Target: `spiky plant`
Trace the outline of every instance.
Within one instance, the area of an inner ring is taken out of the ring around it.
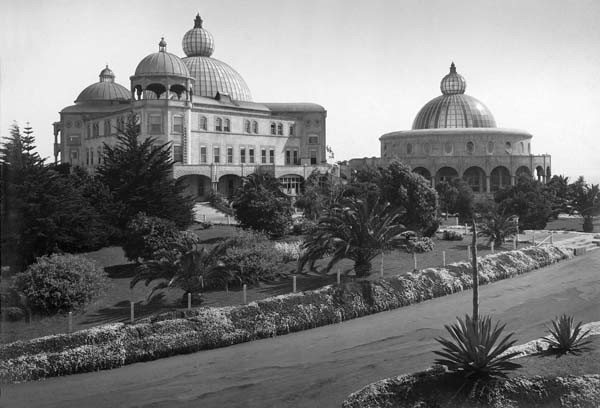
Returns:
[[[549,345],[550,350],[562,354],[570,353],[575,354],[579,354],[584,351],[588,350],[587,345],[591,343],[590,339],[586,338],[590,332],[590,330],[582,331],[582,322],[578,322],[575,326],[573,322],[573,317],[563,314],[551,322],[553,327],[547,327],[549,334],[542,339]]]
[[[434,351],[434,353],[442,357],[435,360],[436,364],[444,365],[451,371],[464,374],[467,379],[483,379],[495,377],[506,377],[505,371],[510,371],[522,366],[509,360],[518,353],[505,353],[509,348],[515,344],[516,340],[510,340],[514,333],[510,333],[501,339],[505,325],[499,326],[498,322],[493,326],[489,315],[475,320],[466,314],[464,321],[457,317],[457,323],[444,326],[453,339],[435,338],[443,347],[441,351]]]

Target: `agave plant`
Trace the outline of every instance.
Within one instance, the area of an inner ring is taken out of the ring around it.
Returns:
[[[591,343],[591,339],[586,339],[591,330],[582,331],[582,322],[578,322],[575,326],[573,323],[573,317],[564,314],[552,321],[552,328],[548,327],[549,335],[543,338],[543,339],[549,346],[552,351],[563,354],[567,353],[578,354],[588,349],[586,346]]]
[[[457,318],[457,323],[450,326],[445,325],[446,330],[451,334],[452,340],[441,338],[435,338],[444,348],[440,351],[433,352],[443,358],[436,359],[435,363],[445,365],[451,371],[463,373],[467,379],[483,379],[493,377],[506,377],[505,371],[517,369],[520,365],[509,360],[517,354],[516,352],[506,353],[509,348],[515,344],[516,340],[510,340],[514,333],[510,333],[500,340],[505,325],[499,326],[498,322],[493,326],[489,316],[474,320],[470,316],[466,315],[464,320]]]

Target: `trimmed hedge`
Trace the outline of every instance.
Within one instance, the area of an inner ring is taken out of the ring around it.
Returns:
[[[473,389],[466,387],[464,377],[447,372],[440,365],[427,371],[385,379],[371,384],[350,395],[342,404],[343,408],[427,407],[454,408],[509,407],[515,408],[544,407],[600,407],[600,375],[569,376],[563,377],[517,377],[473,384]]]
[[[173,311],[142,320],[133,325],[119,323],[105,325],[69,334],[61,334],[0,345],[0,382],[15,382],[117,367],[127,364],[229,345],[321,326],[408,305],[470,288],[472,283],[470,262],[461,262],[442,268],[430,268],[378,281],[360,281],[328,286],[312,291],[282,295],[244,305],[214,308],[205,307],[189,311]],[[526,249],[489,255],[480,259],[480,280],[482,284],[515,276],[570,257],[570,253],[557,247],[533,247]]]

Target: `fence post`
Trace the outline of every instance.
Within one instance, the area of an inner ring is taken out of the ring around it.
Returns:
[[[202,290],[204,287],[204,281],[203,276],[200,276],[200,281]]]
[[[247,284],[244,284],[243,287],[243,303],[244,305],[247,304]]]
[[[446,265],[446,252],[444,251],[442,251],[442,262],[444,268]]]
[[[493,255],[494,251],[494,241],[491,241],[490,245],[491,247],[491,252]]]
[[[206,214],[203,214],[203,222],[206,223]]]
[[[382,252],[381,257],[380,274],[380,275],[382,279],[384,275],[384,267],[383,269],[384,263],[384,255]]]
[[[518,239],[516,235],[515,236],[513,239],[513,250],[516,250],[517,248],[517,239]]]
[[[416,271],[418,270],[417,263],[417,257],[416,252],[413,252],[414,269]]]
[[[468,233],[468,229],[467,224],[464,225],[465,231],[465,235],[469,234]]]
[[[134,311],[134,302],[132,301],[130,301],[130,322],[133,324],[135,320]]]
[[[469,244],[467,247],[467,259],[470,259],[471,253],[471,247]]]
[[[297,292],[296,291],[297,286],[296,277],[297,279],[296,275],[293,275],[292,278],[293,287],[292,290],[293,288],[293,293]]]
[[[69,311],[68,314],[68,333],[72,333],[73,329],[72,315],[72,311]]]
[[[188,292],[187,297],[187,307],[188,311],[191,311],[191,294],[192,293]]]
[[[341,282],[340,270],[338,267],[337,274],[337,284],[339,285]]]
[[[536,233],[532,232],[532,245],[536,246],[535,245],[535,234]]]
[[[227,215],[227,225],[230,225],[230,217],[231,216]]]
[[[553,233],[553,231],[551,231],[550,239],[550,243],[553,244],[554,244]]]

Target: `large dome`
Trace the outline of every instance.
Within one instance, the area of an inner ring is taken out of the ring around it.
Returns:
[[[418,113],[413,123],[412,129],[459,128],[496,128],[495,119],[487,107],[481,102],[475,98],[464,93],[466,89],[466,82],[464,78],[456,72],[455,64],[452,63],[449,74],[442,79],[440,86],[443,95],[435,98],[427,103]]]
[[[195,20],[194,27],[183,36],[182,47],[187,56],[181,60],[187,67],[191,76],[195,79],[194,88],[194,95],[214,98],[217,93],[221,93],[228,94],[232,99],[242,101],[252,101],[251,93],[246,83],[239,73],[227,64],[211,57],[214,50],[214,40],[211,34],[202,27],[202,20],[198,14]]]
[[[190,76],[187,67],[179,57],[166,51],[166,43],[163,38],[159,43],[159,52],[151,54],[142,59],[135,70],[135,76],[148,75],[164,75],[186,77]]]
[[[108,64],[101,72],[99,76],[100,81],[85,88],[79,95],[75,101],[77,103],[111,101],[127,101],[131,99],[131,96],[129,90],[120,84],[114,82],[115,75],[112,70],[108,69]]]

